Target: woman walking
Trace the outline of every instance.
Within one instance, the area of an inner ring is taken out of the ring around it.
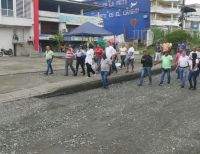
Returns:
[[[129,65],[131,65],[131,69],[133,73],[134,71],[134,48],[132,43],[130,43],[129,46],[127,57],[127,69],[126,73],[130,72],[129,71]]]
[[[87,73],[88,77],[92,77],[90,75],[90,73],[95,74],[95,72],[92,68],[92,66],[94,63],[94,52],[93,45],[91,44],[89,44],[89,49],[86,54],[86,58],[85,61],[87,69]]]
[[[126,66],[125,62],[127,54],[127,49],[124,42],[123,44],[122,42],[122,44],[119,50],[120,55],[121,59],[121,69],[124,65],[125,68]]]
[[[189,64],[190,70],[188,78],[190,86],[190,88],[188,89],[192,90],[196,90],[197,81],[198,71],[198,67],[199,61],[197,57],[197,53],[192,53],[192,55],[190,56],[193,58],[189,60]]]

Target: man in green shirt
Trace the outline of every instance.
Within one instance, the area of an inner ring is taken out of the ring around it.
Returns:
[[[48,75],[49,74],[49,70],[50,70],[50,74],[53,74],[52,62],[54,57],[54,53],[53,52],[50,48],[50,46],[46,46],[45,56],[47,63],[47,69],[45,73],[45,75]]]
[[[163,56],[161,57],[161,61],[157,62],[156,63],[156,64],[161,63],[162,63],[162,67],[161,80],[159,85],[163,85],[164,80],[165,78],[166,73],[167,75],[168,80],[167,83],[170,84],[171,78],[171,70],[173,58],[170,54],[169,56],[169,52],[165,52]]]

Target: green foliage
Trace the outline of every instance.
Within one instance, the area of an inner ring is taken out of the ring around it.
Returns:
[[[54,35],[54,39],[52,40],[54,40],[56,44],[54,48],[55,48],[55,51],[57,51],[61,52],[61,45],[63,41],[63,35],[59,33],[58,33]]]
[[[160,28],[152,28],[151,30],[154,34],[154,42],[161,41],[163,41],[163,39],[166,33],[165,30],[164,30]]]
[[[169,33],[165,36],[165,40],[172,43],[173,45],[173,49],[177,49],[178,42],[183,41],[187,42],[191,41],[192,38],[190,34],[187,32],[183,30],[176,30],[176,31]]]

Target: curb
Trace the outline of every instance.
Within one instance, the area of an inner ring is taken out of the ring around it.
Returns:
[[[93,89],[100,88],[101,86],[101,81],[99,80],[93,80],[95,81],[90,81],[82,83],[76,84],[69,86],[62,87],[52,92],[49,92],[49,93],[36,96],[34,97],[37,98],[45,98],[54,97],[58,96],[65,95],[73,94],[78,92],[91,90]],[[137,79],[141,78],[140,77],[141,72],[138,72],[134,74],[133,73],[129,74],[122,75],[110,77],[109,80],[109,84],[113,84],[120,83]],[[162,72],[160,68],[157,68],[152,70],[152,75],[156,75]]]

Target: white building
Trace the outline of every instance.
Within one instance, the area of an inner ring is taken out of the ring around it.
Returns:
[[[200,4],[194,4],[190,5],[187,5],[190,7],[196,9],[196,12],[188,13],[186,16],[185,28],[186,30],[199,31],[200,33]]]
[[[8,48],[14,49],[14,44],[27,42],[26,41],[28,40],[29,36],[33,36],[33,28],[32,30],[33,22],[33,4],[32,0],[0,0],[0,9],[1,7],[0,16],[0,50],[1,48],[10,49]]]
[[[180,9],[182,2],[182,0],[151,0],[151,25],[153,26],[171,29],[176,28],[178,28],[179,25],[178,18],[180,15]]]

